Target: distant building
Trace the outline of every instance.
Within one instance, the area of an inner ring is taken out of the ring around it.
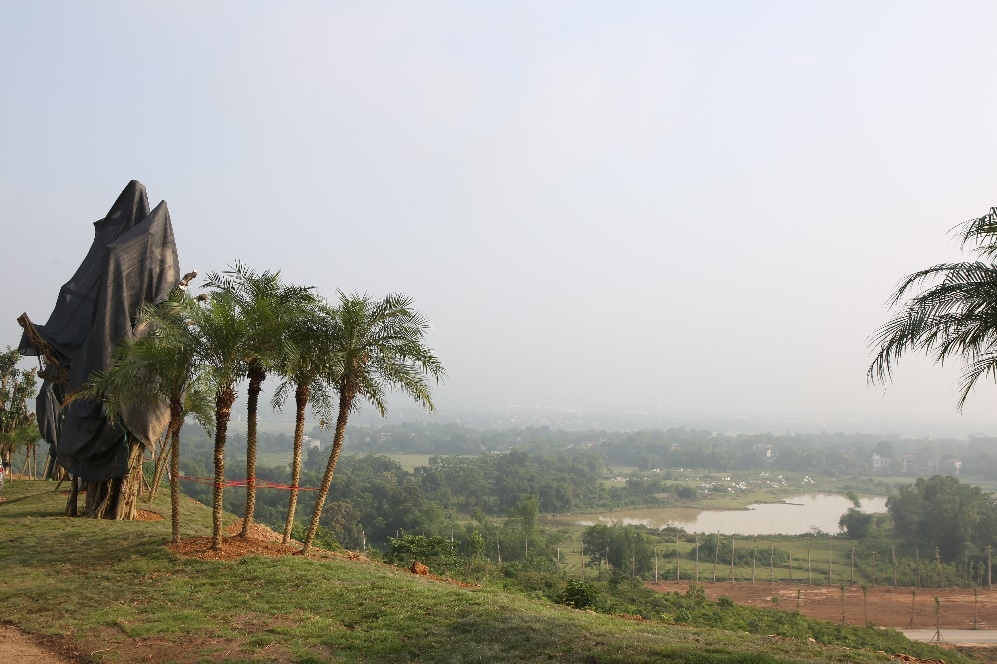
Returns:
[[[916,472],[918,459],[917,455],[911,454],[900,456],[899,461],[900,471],[902,474],[906,474]]]
[[[873,453],[871,459],[871,467],[873,471],[878,471],[885,472],[891,467],[892,459],[889,457],[883,457],[876,453]]]

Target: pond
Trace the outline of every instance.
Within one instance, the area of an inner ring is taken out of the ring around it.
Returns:
[[[799,534],[809,532],[813,527],[828,533],[838,533],[838,519],[853,505],[844,495],[825,493],[811,493],[784,498],[786,502],[753,504],[742,510],[701,510],[693,508],[643,508],[588,515],[570,520],[572,524],[583,525],[605,524],[642,525],[660,529],[670,525],[683,528],[688,532],[754,535]],[[861,500],[862,511],[868,513],[885,512],[886,497],[863,496]]]

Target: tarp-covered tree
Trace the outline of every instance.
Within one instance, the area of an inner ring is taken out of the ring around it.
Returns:
[[[165,200],[150,210],[146,188],[137,181],[130,181],[105,217],[95,222],[95,236],[89,251],[73,277],[63,285],[54,308],[45,325],[34,325],[25,313],[18,320],[25,331],[18,349],[23,356],[39,356],[44,369],[39,374],[55,386],[56,399],[82,387],[95,371],[107,371],[113,363],[115,348],[120,342],[137,338],[143,331],[135,324],[142,305],[163,301],[180,284],[181,276],[172,226]],[[101,400],[77,399],[62,409],[58,441],[59,463],[86,486],[85,515],[96,518],[134,519],[143,451],[154,448],[170,417],[167,402],[122,412],[120,422],[109,420]],[[39,421],[50,419],[50,412],[38,412]]]

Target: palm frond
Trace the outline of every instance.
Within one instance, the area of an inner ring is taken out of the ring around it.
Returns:
[[[978,260],[959,263],[943,263],[913,273],[900,282],[887,302],[891,308],[903,303],[898,312],[872,335],[869,344],[874,351],[874,357],[867,370],[867,380],[873,384],[891,380],[894,367],[906,353],[922,353],[940,365],[951,359],[958,359],[963,365],[957,407],[961,411],[970,392],[980,378],[989,377],[997,379],[997,266]],[[961,224],[958,236],[963,248],[971,244],[973,252],[989,260],[997,256],[997,208],[992,208],[988,214]]]

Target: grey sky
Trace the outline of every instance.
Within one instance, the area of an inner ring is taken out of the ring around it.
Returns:
[[[954,373],[911,358],[886,391],[866,387],[867,337],[888,315],[881,305],[900,276],[959,255],[946,230],[997,203],[997,49],[993,49],[994,3],[697,2],[393,3],[264,2],[0,3],[0,217],[3,221],[0,346],[17,342],[21,310],[42,322],[89,245],[93,226],[130,178],[170,205],[183,268],[220,269],[237,259],[322,290],[406,291],[435,324],[431,337],[451,376],[438,395],[441,409],[520,404],[855,422],[872,431],[905,421],[997,435],[997,388],[978,389],[961,417],[954,410]]]

